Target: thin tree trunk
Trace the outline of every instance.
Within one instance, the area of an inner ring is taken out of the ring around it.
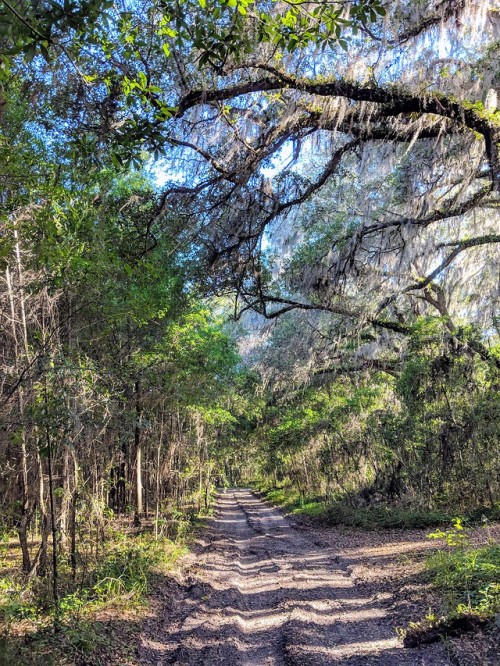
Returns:
[[[51,520],[52,542],[52,587],[55,611],[55,620],[58,621],[59,617],[58,573],[57,533],[55,504],[53,474],[53,452],[48,419],[49,415],[48,410],[48,401],[47,384],[45,384],[45,414],[46,420],[45,431],[48,462],[49,494],[50,514]]]
[[[43,458],[38,454],[37,458],[39,474],[38,507],[40,515],[41,531],[41,542],[36,556],[32,564],[30,574],[36,574],[40,576],[44,576],[46,572],[47,560],[47,550],[48,538],[50,529],[49,520],[46,508],[45,499],[44,477],[43,468]]]
[[[63,486],[63,496],[61,502],[61,506],[59,522],[60,528],[60,537],[59,541],[62,552],[67,552],[68,540],[68,525],[71,501],[72,501],[72,483],[70,469],[69,451],[67,446],[64,450],[62,476]]]
[[[161,450],[163,437],[164,425],[164,415],[162,410],[160,421],[160,428],[158,444],[157,449],[156,472],[156,497],[155,520],[155,540],[158,540],[159,515],[160,513],[160,470]]]
[[[29,495],[28,462],[26,439],[26,432],[24,424],[24,398],[23,389],[20,383],[17,391],[19,415],[19,420],[22,424],[21,437],[21,517],[19,522],[18,533],[19,540],[22,553],[22,568],[25,573],[29,573],[31,569],[31,561],[27,534],[31,513]],[[14,355],[16,374],[20,373],[19,364],[19,357],[18,340],[16,326],[16,313],[13,289],[12,280],[9,268],[7,267],[5,272],[11,313],[12,331],[14,346]],[[16,252],[16,259],[18,259],[18,276],[21,277],[20,257],[20,253]],[[16,236],[16,245],[18,245],[17,234]],[[27,339],[24,344],[27,348]]]
[[[138,527],[140,524],[140,519],[143,513],[143,493],[142,470],[142,450],[141,433],[142,409],[140,397],[140,384],[138,380],[135,383],[135,400],[136,420],[134,434],[136,457],[136,509],[134,522]]]
[[[75,450],[72,451],[73,465],[73,482],[70,506],[69,521],[70,556],[70,563],[73,582],[76,578],[77,566],[76,530],[76,520],[78,496],[78,465]]]

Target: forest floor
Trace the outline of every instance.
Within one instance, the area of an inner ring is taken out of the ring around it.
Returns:
[[[500,664],[500,657],[492,640],[477,638],[435,643],[418,648],[404,648],[396,629],[424,617],[431,609],[439,608],[439,600],[422,574],[425,555],[437,544],[428,540],[424,530],[369,532],[351,529],[323,528],[292,519],[248,490],[238,489],[219,494],[215,514],[201,534],[185,563],[181,578],[159,587],[142,630],[139,664],[152,664],[252,666],[322,666],[328,664],[399,666],[436,666],[451,663],[483,666]]]

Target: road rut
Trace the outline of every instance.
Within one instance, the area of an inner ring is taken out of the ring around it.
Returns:
[[[401,666],[440,666],[448,663],[443,649],[437,645],[419,650],[404,649],[395,634],[387,608],[390,602],[387,598],[369,595],[358,588],[334,547],[320,541],[313,530],[295,525],[276,508],[261,500],[249,490],[239,489],[219,494],[215,513],[194,553],[190,580],[175,593],[167,594],[143,637],[141,664],[152,664],[255,666],[320,666],[331,664]]]

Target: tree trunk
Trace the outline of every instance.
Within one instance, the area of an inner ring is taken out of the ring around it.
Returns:
[[[59,617],[58,571],[57,534],[56,515],[54,489],[53,474],[53,451],[48,418],[49,418],[47,384],[45,384],[45,414],[46,420],[45,433],[48,462],[49,494],[50,516],[50,520],[52,536],[52,588],[55,611],[55,620],[58,621]]]
[[[141,436],[142,414],[142,407],[140,397],[140,384],[138,380],[135,383],[135,402],[136,420],[134,432],[134,437],[136,456],[135,465],[136,463],[136,509],[134,522],[136,526],[140,526],[140,519],[143,513],[143,493],[142,470],[142,453],[143,455]]]
[[[41,531],[41,542],[36,556],[31,567],[30,574],[36,574],[40,576],[44,576],[46,572],[47,560],[47,547],[50,528],[48,515],[46,510],[43,465],[43,461],[39,453],[37,457],[38,463],[39,476],[38,503],[38,507],[40,515]]]
[[[24,398],[23,389],[20,383],[17,391],[19,420],[22,424],[21,437],[21,468],[20,472],[21,482],[21,516],[18,528],[18,534],[22,555],[22,569],[27,574],[31,569],[31,561],[28,542],[27,532],[31,516],[31,512],[29,496],[28,463],[26,440],[26,431],[24,423]],[[8,266],[5,271],[11,314],[12,332],[14,347],[14,358],[16,374],[20,375],[18,337],[16,327],[16,312],[12,279]],[[16,230],[15,234],[16,242],[16,258],[20,292],[22,288],[19,244]],[[26,351],[28,342],[25,338],[26,327],[24,326],[21,333]],[[24,307],[21,295],[21,320],[25,322]]]
[[[67,446],[64,450],[62,476],[63,486],[63,496],[61,502],[60,516],[59,520],[60,532],[60,540],[59,538],[60,547],[63,552],[67,552],[68,544],[68,526],[70,509],[72,498],[72,484],[70,468],[69,451]]]
[[[163,437],[164,425],[164,416],[163,411],[160,418],[160,430],[159,434],[157,450],[156,469],[156,486],[155,529],[155,540],[158,540],[158,534],[160,507],[160,472],[161,450]]]

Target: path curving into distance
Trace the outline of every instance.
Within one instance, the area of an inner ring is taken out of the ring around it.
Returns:
[[[244,488],[219,494],[215,513],[204,532],[193,561],[189,584],[168,592],[143,637],[141,664],[153,664],[251,666],[324,666],[329,664],[397,666],[442,666],[448,663],[444,649],[437,645],[417,650],[404,649],[396,637],[383,600],[364,595],[356,586],[332,546],[320,543],[313,529],[296,526],[277,509]]]

